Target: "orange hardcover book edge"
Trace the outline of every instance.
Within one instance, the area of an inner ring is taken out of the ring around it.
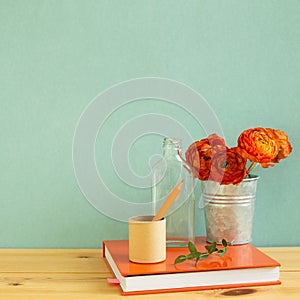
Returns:
[[[103,257],[106,257],[105,249],[107,248],[120,274],[125,278],[147,275],[158,275],[180,273],[206,272],[220,270],[256,269],[262,268],[279,267],[280,263],[265,254],[250,244],[243,245],[229,246],[225,255],[221,257],[213,254],[203,261],[199,261],[196,267],[193,261],[188,261],[175,265],[173,264],[176,257],[182,254],[186,254],[189,252],[187,248],[167,248],[167,258],[164,262],[152,264],[140,264],[130,262],[128,256],[128,241],[124,240],[112,240],[108,241],[103,241]],[[121,289],[121,294],[126,295],[159,293],[214,289],[243,287],[269,285],[273,285],[282,283],[278,280],[260,282],[224,284],[220,285],[199,286],[161,289],[155,289],[136,291],[125,291]],[[206,251],[204,247],[207,244],[204,237],[197,237],[195,243],[198,251]],[[108,261],[106,262],[114,274],[113,270]]]

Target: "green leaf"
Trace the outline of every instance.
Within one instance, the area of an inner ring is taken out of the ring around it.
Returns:
[[[230,245],[231,245],[231,243],[226,241],[225,239],[222,239],[222,244],[225,248],[226,247]]]
[[[198,257],[199,255],[199,253],[197,252],[193,252],[195,253],[189,253],[186,257],[187,260],[192,260]]]
[[[226,252],[226,247],[232,244],[223,239],[222,238],[222,242],[223,248],[219,249],[217,247],[217,243],[215,242],[205,246],[207,252],[198,252],[197,249],[193,243],[191,242],[188,243],[188,248],[191,252],[187,255],[181,255],[177,257],[174,263],[174,264],[181,263],[187,260],[194,260],[195,258],[195,267],[199,261],[199,260],[203,260],[207,258],[208,256],[214,252],[218,252],[219,256],[223,256]]]
[[[206,259],[209,255],[209,253],[201,253],[199,257],[200,260],[202,260]]]
[[[179,256],[175,259],[174,265],[175,264],[181,263],[185,261],[186,261],[186,256],[185,255],[181,255]]]
[[[218,250],[219,256],[223,256],[226,252],[226,247],[224,248],[220,248],[222,249]]]
[[[195,253],[198,252],[194,244],[190,241],[189,240],[188,247],[191,253]]]
[[[216,247],[217,243],[215,242],[214,242],[211,244],[204,247],[207,249],[207,250],[209,254],[210,254],[218,250]]]

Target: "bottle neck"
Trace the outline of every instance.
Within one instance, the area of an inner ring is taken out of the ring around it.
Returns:
[[[178,159],[179,156],[178,151],[180,154],[181,150],[181,144],[180,140],[176,139],[165,138],[164,140],[163,147],[163,156],[167,159]]]

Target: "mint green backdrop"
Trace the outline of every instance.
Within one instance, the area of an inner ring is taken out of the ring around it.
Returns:
[[[78,187],[72,164],[72,141],[79,117],[88,103],[102,91],[122,81],[140,77],[163,77],[179,81],[191,87],[205,98],[220,120],[227,143],[234,147],[238,134],[246,128],[258,126],[279,128],[288,133],[294,148],[292,155],[272,169],[261,169],[257,171],[261,177],[258,188],[252,241],[257,246],[300,245],[299,221],[300,199],[299,171],[300,123],[300,2],[295,0],[203,1],[110,1],[19,1],[0,0],[0,122],[0,184],[0,247],[99,247],[103,239],[127,238],[127,224],[112,219],[97,211],[85,198]],[[162,112],[180,120],[199,140],[205,135],[184,111],[175,108],[171,110],[153,99],[120,109],[107,123],[97,140],[96,148],[107,147],[106,142],[126,120],[150,111]],[[116,179],[97,149],[96,160],[114,192],[134,201],[148,201],[150,190],[137,191],[124,186]],[[149,151],[149,139],[155,150],[160,151],[160,140],[155,136],[147,136],[144,141],[137,141],[132,150],[133,164],[142,173],[147,171],[144,160]],[[197,210],[197,234],[204,234],[202,210]]]

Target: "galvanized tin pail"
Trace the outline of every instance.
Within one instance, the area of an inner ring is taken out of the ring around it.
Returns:
[[[211,181],[202,181],[202,195],[204,208],[206,227],[207,241],[221,243],[223,238],[230,242],[233,244],[245,244],[250,242],[252,238],[252,228],[257,181],[259,177],[255,175],[251,175],[251,177],[243,180],[239,185],[221,185],[217,182]]]

